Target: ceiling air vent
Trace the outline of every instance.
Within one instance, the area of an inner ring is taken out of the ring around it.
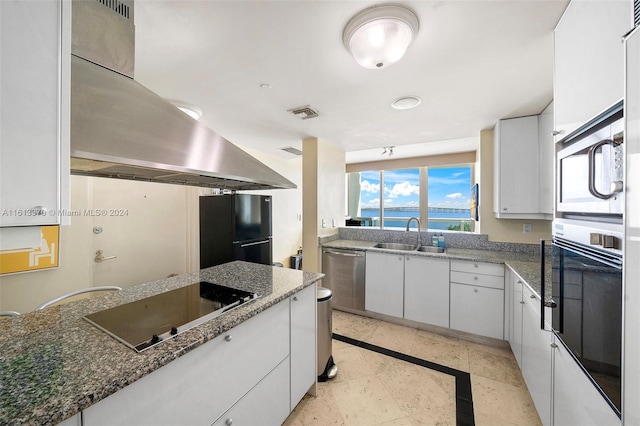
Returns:
[[[128,19],[130,18],[130,7],[122,2],[118,0],[95,0],[122,16]]]
[[[302,151],[292,147],[284,147],[286,148],[281,148],[281,150],[297,156],[301,156],[303,154]]]
[[[294,114],[295,116],[304,120],[320,116],[319,112],[313,109],[308,105],[296,108],[294,108],[287,111],[290,112]]]

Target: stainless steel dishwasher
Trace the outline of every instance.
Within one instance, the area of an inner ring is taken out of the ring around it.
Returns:
[[[324,248],[322,256],[322,272],[326,275],[323,281],[323,287],[329,288],[333,292],[332,305],[335,308],[344,308],[362,311],[365,311],[365,252],[355,250]]]

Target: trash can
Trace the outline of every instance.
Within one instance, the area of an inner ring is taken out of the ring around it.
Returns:
[[[331,306],[332,290],[322,287],[317,287],[317,373],[319,382],[323,382],[336,376],[337,372],[337,367],[334,362],[332,355],[332,310]]]

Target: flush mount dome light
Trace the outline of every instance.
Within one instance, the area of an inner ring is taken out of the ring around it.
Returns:
[[[419,22],[415,13],[407,7],[397,4],[381,4],[365,9],[354,16],[345,27],[343,34],[343,42],[345,46],[352,54],[357,62],[362,66],[369,69],[378,69],[388,67],[402,58],[419,29]]]

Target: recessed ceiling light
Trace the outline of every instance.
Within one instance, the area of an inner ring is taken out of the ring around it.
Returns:
[[[183,112],[188,115],[195,120],[199,120],[203,114],[203,110],[197,106],[181,101],[168,99],[166,100],[175,106]]]
[[[404,110],[411,109],[417,107],[421,103],[421,99],[416,96],[404,96],[406,97],[401,97],[392,102],[391,106],[395,109],[400,110]]]

